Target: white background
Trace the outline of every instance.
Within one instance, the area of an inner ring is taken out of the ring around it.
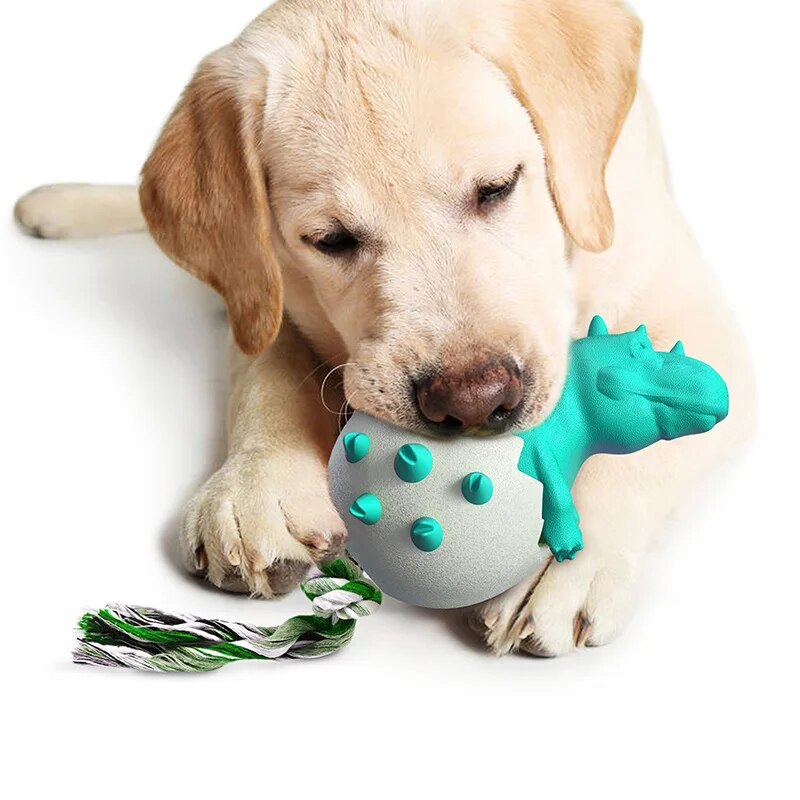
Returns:
[[[160,125],[198,58],[235,35],[266,0],[202,1],[6,0],[0,13],[2,96],[0,138],[3,351],[1,525],[2,653],[4,793],[26,798],[42,790],[93,797],[164,796],[169,792],[268,797],[348,791],[376,797],[405,793],[486,796],[518,791],[521,796],[721,796],[795,797],[798,695],[797,350],[798,231],[797,14],[794,3],[637,0],[646,24],[645,70],[662,112],[679,198],[746,327],[759,368],[762,403],[760,438],[742,457],[718,473],[683,512],[651,559],[638,613],[618,644],[554,661],[490,657],[443,616],[387,602],[378,618],[361,623],[353,647],[337,657],[319,662],[236,666],[204,676],[154,676],[70,665],[71,628],[84,607],[117,600],[268,624],[308,609],[301,597],[269,604],[219,593],[182,576],[173,564],[171,543],[181,506],[218,462],[224,389],[224,323],[213,295],[169,263],[143,235],[76,244],[23,239],[10,221],[14,198],[36,184],[57,181],[133,181]]]

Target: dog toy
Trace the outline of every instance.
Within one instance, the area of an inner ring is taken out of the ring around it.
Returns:
[[[381,592],[351,559],[343,558],[321,568],[321,574],[310,578],[301,585],[302,591],[312,602],[313,615],[296,615],[277,627],[261,627],[184,615],[168,614],[149,608],[114,604],[83,615],[79,622],[79,641],[73,653],[73,662],[90,665],[125,667],[158,672],[198,672],[215,670],[231,662],[249,660],[312,659],[332,654],[346,646],[353,637],[356,619],[375,613],[382,600]]]
[[[516,585],[551,553],[558,562],[573,558],[585,546],[570,488],[584,462],[594,454],[631,454],[658,442],[708,431],[728,415],[728,392],[725,382],[708,364],[687,357],[680,342],[669,352],[655,352],[644,326],[622,335],[611,335],[601,317],[593,319],[588,337],[573,343],[570,369],[561,399],[545,422],[532,430],[488,440],[464,437],[449,441],[423,437],[410,442],[406,431],[356,412],[340,436],[330,461],[332,497],[348,527],[348,551],[388,595],[422,607],[455,608],[482,602]]]
[[[214,669],[236,660],[319,657],[339,650],[352,640],[356,619],[373,613],[382,601],[378,584],[388,594],[415,605],[450,609],[481,602],[508,590],[551,555],[559,562],[574,558],[583,548],[583,538],[570,489],[583,463],[594,454],[631,454],[660,441],[707,432],[727,416],[729,399],[725,381],[708,364],[687,357],[680,342],[669,352],[655,352],[644,326],[628,333],[611,335],[601,317],[594,317],[587,337],[573,343],[570,367],[562,397],[546,421],[532,430],[490,439],[418,437],[360,413],[354,414],[340,435],[330,459],[331,494],[349,529],[349,551],[358,563],[346,558],[322,568],[323,573],[301,584],[315,614],[295,617],[273,629],[167,614],[150,609],[115,605],[84,615],[74,656],[76,662],[163,671],[200,671]]]

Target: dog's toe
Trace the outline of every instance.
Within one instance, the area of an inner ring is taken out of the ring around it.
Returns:
[[[309,572],[310,565],[306,562],[290,560],[278,561],[271,565],[266,571],[270,588],[275,595],[282,595],[288,593],[298,586]]]
[[[613,560],[604,561],[594,553],[584,551],[576,560],[562,563],[550,562],[542,572],[527,579],[510,591],[473,610],[469,618],[471,628],[485,641],[492,651],[499,655],[516,651],[541,658],[550,658],[566,654],[578,648],[599,646],[610,641],[618,634],[627,616],[632,576],[630,565]]]
[[[519,651],[527,655],[538,658],[549,659],[556,657],[554,653],[550,652],[538,638],[535,634],[527,637],[519,642],[518,647]]]

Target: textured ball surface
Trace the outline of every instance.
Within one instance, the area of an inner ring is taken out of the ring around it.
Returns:
[[[538,546],[542,527],[542,484],[516,468],[524,442],[516,435],[488,438],[461,437],[440,440],[409,432],[360,413],[355,413],[340,435],[329,461],[332,497],[347,526],[349,535],[348,550],[385,593],[414,605],[433,608],[458,608],[481,602],[506,591],[536,569],[549,556],[549,549]]]

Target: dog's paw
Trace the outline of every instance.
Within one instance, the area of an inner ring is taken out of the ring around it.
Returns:
[[[314,563],[333,559],[342,552],[346,539],[346,530],[329,498],[325,473],[321,465],[294,463],[290,459],[274,460],[260,454],[242,453],[231,457],[190,502],[183,522],[182,541],[186,564],[191,571],[206,575],[211,583],[226,590],[246,592],[268,598],[289,592],[300,583]]]
[[[471,627],[482,637],[493,652],[502,655],[517,651],[541,657],[561,656],[577,648],[599,646],[611,642],[623,627],[628,617],[638,560],[620,555],[602,557],[588,549],[578,555],[576,560],[559,563],[552,559],[545,564],[541,570],[502,595],[472,610],[469,619]]]
[[[14,209],[15,218],[23,230],[31,236],[46,239],[64,239],[87,238],[143,230],[145,225],[139,205],[137,188],[133,186],[110,186],[86,184],[57,184],[37,188],[20,198]]]

